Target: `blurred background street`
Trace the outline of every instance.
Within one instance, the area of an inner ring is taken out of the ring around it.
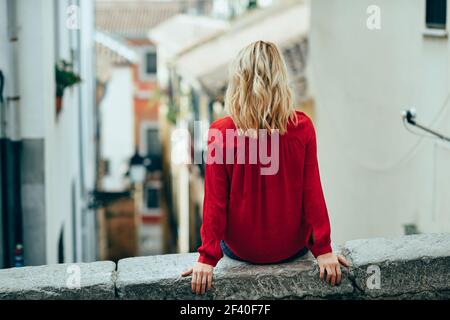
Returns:
[[[181,163],[173,158],[197,157],[205,152],[204,135],[194,135],[196,121],[201,121],[205,127],[225,114],[224,97],[228,79],[228,66],[241,48],[256,40],[272,41],[280,47],[285,57],[297,108],[310,116],[316,126],[321,176],[332,226],[332,241],[337,244],[353,239],[433,232],[450,232],[450,143],[443,138],[450,135],[450,51],[447,0],[60,0],[0,0],[0,217],[0,268],[71,262],[85,262],[172,253],[195,252],[201,243],[204,164]],[[195,139],[184,144],[172,134],[178,129],[187,129]],[[439,137],[412,124],[419,123],[443,136]]]

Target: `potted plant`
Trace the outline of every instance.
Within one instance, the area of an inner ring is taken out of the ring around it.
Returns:
[[[81,82],[80,76],[74,73],[72,64],[63,60],[60,63],[56,64],[55,70],[56,82],[56,109],[57,115],[62,109],[62,104],[64,92],[66,88],[71,87]]]

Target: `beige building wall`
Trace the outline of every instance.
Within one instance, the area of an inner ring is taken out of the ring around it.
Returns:
[[[449,81],[450,53],[448,37],[430,37],[425,34],[425,0],[381,0],[376,3],[380,8],[381,30],[370,30],[366,27],[367,9],[374,2],[366,0],[313,0],[311,4],[311,66],[308,72],[313,96],[316,104],[315,114],[319,148],[319,159],[323,184],[332,223],[333,240],[339,243],[351,239],[404,234],[404,224],[416,224],[420,232],[450,231],[450,146],[438,143],[436,139],[425,138],[412,134],[404,128],[400,115],[402,110],[415,107],[418,114],[418,121],[448,135],[450,131]]]

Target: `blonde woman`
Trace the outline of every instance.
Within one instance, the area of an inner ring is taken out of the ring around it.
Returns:
[[[232,67],[225,103],[229,116],[215,121],[211,126],[209,135],[205,182],[205,196],[203,210],[203,224],[201,229],[202,245],[199,249],[200,256],[195,266],[184,272],[183,276],[192,275],[192,291],[197,294],[203,294],[212,287],[213,269],[224,254],[231,258],[255,264],[270,264],[284,262],[301,256],[310,251],[316,257],[320,271],[320,277],[333,285],[341,283],[341,265],[348,266],[346,258],[334,254],[331,247],[329,219],[320,181],[315,130],[311,121],[304,113],[295,111],[288,83],[285,64],[277,46],[270,42],[258,41],[244,48],[239,54]],[[251,162],[252,141],[261,139],[264,131],[268,132],[267,139],[277,136],[276,143],[267,147],[277,162],[277,170],[271,174],[261,174],[265,165],[261,161]],[[228,157],[229,151],[241,148],[245,148],[244,161],[238,162],[238,156]],[[220,140],[231,130],[238,132],[237,138]]]

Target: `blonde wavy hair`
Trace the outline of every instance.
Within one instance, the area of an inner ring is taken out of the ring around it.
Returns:
[[[286,66],[279,49],[276,45],[270,42],[257,41],[242,49],[231,66],[229,83],[225,98],[225,107],[238,129],[246,132],[250,130],[266,129],[270,132],[277,129],[281,135],[286,132],[289,120],[296,123],[297,119],[295,115],[292,93],[288,85]]]

